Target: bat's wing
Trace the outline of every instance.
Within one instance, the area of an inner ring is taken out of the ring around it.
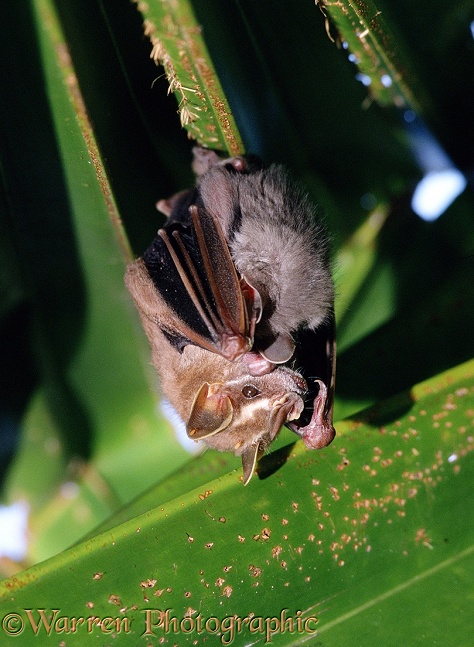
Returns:
[[[298,420],[288,424],[291,429],[301,436],[306,446],[311,449],[318,449],[326,446],[331,443],[335,435],[333,424],[333,415],[336,365],[336,342],[334,313],[323,325],[315,331],[305,331],[300,338],[300,345],[297,359],[310,387],[309,398],[313,400],[313,404]],[[316,386],[317,392],[313,392]]]
[[[174,315],[170,320],[172,324],[167,327],[166,316],[160,319],[163,330],[170,340],[181,349],[189,342],[234,361],[251,349],[253,341],[253,329],[259,316],[260,300],[258,292],[249,286],[243,290],[218,219],[204,209],[193,205],[189,207],[190,219],[186,222],[172,220],[161,229],[150,247],[143,256],[143,260],[156,289]]]

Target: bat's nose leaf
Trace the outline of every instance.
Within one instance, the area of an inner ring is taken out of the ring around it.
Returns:
[[[242,454],[243,480],[244,485],[248,484],[253,474],[258,457],[259,451],[259,444],[248,447]]]

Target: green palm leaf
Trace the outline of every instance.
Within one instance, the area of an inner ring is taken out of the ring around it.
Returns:
[[[302,644],[312,637],[329,645],[373,643],[467,645],[474,528],[466,508],[472,468],[473,323],[472,196],[465,193],[434,223],[421,222],[410,210],[409,197],[420,175],[400,108],[420,111],[457,166],[472,167],[469,124],[470,93],[460,94],[459,60],[464,60],[464,85],[474,71],[467,40],[472,12],[465,3],[429,5],[437,24],[425,25],[420,8],[404,1],[394,17],[384,3],[329,3],[287,5],[213,2],[81,3],[35,0],[6,7],[1,27],[4,49],[0,114],[0,266],[2,358],[1,364],[2,502],[28,508],[29,547],[23,558],[0,561],[6,579],[0,584],[1,634],[17,644],[48,643],[151,644],[163,638],[171,644],[205,644],[213,633],[222,644]],[[248,488],[241,487],[238,459],[210,451],[191,459],[158,406],[159,388],[149,366],[148,348],[123,283],[125,264],[146,247],[160,223],[153,202],[191,184],[189,136],[231,154],[248,150],[291,166],[324,212],[333,237],[339,343],[335,442],[322,452],[307,452],[289,431],[283,431]],[[158,611],[168,609],[177,620],[165,633]],[[355,77],[360,72],[370,79],[370,101]],[[331,38],[348,44],[341,51],[326,37],[325,18]]]

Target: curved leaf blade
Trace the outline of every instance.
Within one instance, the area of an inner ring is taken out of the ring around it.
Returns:
[[[243,145],[232,114],[206,46],[201,27],[197,21],[191,3],[187,0],[176,2],[168,0],[151,0],[147,2],[136,2],[144,18],[145,34],[150,38],[152,45],[151,58],[162,65],[168,78],[170,92],[174,92],[178,102],[181,124],[187,129],[189,136],[204,146],[226,151],[233,156],[243,153]]]
[[[358,68],[368,79],[367,84],[371,95],[382,105],[393,105],[398,108],[409,107],[418,111],[421,104],[420,87],[418,81],[414,92],[414,73],[409,63],[405,60],[399,38],[394,31],[393,24],[388,23],[383,12],[370,0],[362,3],[351,0],[334,1],[326,0],[316,1],[324,15],[329,15]],[[330,31],[327,25],[328,35]]]
[[[272,645],[292,645],[304,642],[314,627],[327,645],[351,644],[353,634],[368,636],[373,630],[387,645],[416,644],[436,630],[439,639],[454,635],[455,644],[463,644],[463,622],[447,621],[445,632],[435,621],[454,593],[445,582],[455,582],[458,600],[467,594],[472,563],[474,524],[457,492],[474,472],[472,426],[474,411],[474,361],[424,383],[353,420],[340,424],[338,442],[320,452],[307,452],[300,442],[289,452],[270,455],[249,487],[244,489],[234,471],[129,520],[2,584],[0,589],[3,609],[21,614],[26,630],[15,639],[20,646],[32,638],[24,609],[36,607],[40,598],[67,617],[88,614],[98,617],[130,618],[129,630],[114,631],[114,645],[117,640],[168,638],[181,644],[204,644],[209,634],[197,628],[198,617],[224,619],[236,615],[243,623],[232,644],[243,645],[255,640],[264,642],[267,618],[281,619],[281,613],[308,621],[306,630],[271,633]],[[167,608],[177,620],[177,628],[156,625]],[[430,587],[432,594],[425,602],[422,619],[414,599]],[[86,631],[67,635],[69,645],[82,645]],[[41,630],[34,639],[44,645],[50,638]],[[396,609],[403,610],[392,616],[384,613]],[[463,602],[457,618],[468,608]],[[98,640],[100,626],[91,631]],[[252,615],[263,620],[249,624]]]

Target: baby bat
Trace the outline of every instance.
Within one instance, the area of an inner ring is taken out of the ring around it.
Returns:
[[[213,151],[195,147],[193,167],[198,179],[198,185],[156,205],[169,218],[143,256],[128,267],[125,282],[136,304],[152,348],[152,360],[160,376],[162,391],[186,423],[188,435],[222,451],[231,450],[242,457],[245,484],[250,480],[257,459],[274,438],[284,423],[301,436],[310,449],[329,445],[335,434],[332,423],[335,366],[334,291],[330,273],[326,235],[306,198],[278,165],[263,169],[256,159],[237,157],[223,160]],[[293,369],[299,364],[305,372]],[[312,380],[309,387],[304,375]]]

